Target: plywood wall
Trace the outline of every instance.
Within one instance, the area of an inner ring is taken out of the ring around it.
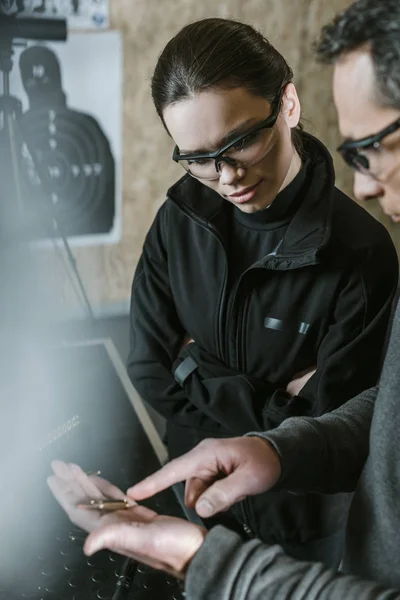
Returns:
[[[311,50],[311,45],[321,26],[339,10],[349,4],[349,0],[218,0],[111,0],[111,26],[122,31],[124,42],[123,155],[123,238],[119,245],[75,250],[78,265],[92,304],[98,309],[121,311],[128,305],[132,277],[145,235],[159,206],[163,202],[167,188],[182,174],[180,168],[171,161],[172,143],[165,133],[152,106],[149,82],[157,57],[168,40],[183,26],[191,21],[209,16],[230,17],[251,23],[261,30],[284,55],[294,70],[307,129],[322,139],[333,152],[338,143],[338,136],[335,111],[332,100],[329,68],[316,65]],[[351,175],[340,160],[336,161],[338,185],[351,194]],[[60,286],[69,302],[74,302],[61,271],[57,269],[53,277],[62,279]]]

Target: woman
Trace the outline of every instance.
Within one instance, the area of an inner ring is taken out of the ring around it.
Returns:
[[[184,454],[204,438],[233,436],[273,428],[292,415],[317,416],[330,411],[377,381],[392,299],[397,285],[397,258],[387,230],[336,188],[332,159],[321,142],[300,130],[300,106],[291,70],[283,58],[262,35],[248,25],[224,19],[207,19],[186,26],[169,42],[159,58],[152,81],[153,102],[165,128],[176,144],[173,157],[187,172],[169,191],[147,236],[133,282],[131,309],[131,343],[127,372],[140,395],[167,420],[167,441],[170,458]],[[279,543],[294,557],[337,565],[341,555],[341,532],[346,524],[347,496],[297,495],[272,491],[241,503],[219,520],[269,543]]]

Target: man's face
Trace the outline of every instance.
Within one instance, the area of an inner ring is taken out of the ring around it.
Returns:
[[[334,70],[333,85],[334,97],[338,115],[339,127],[343,138],[350,140],[357,140],[376,134],[400,117],[400,111],[395,108],[381,106],[376,93],[377,87],[372,59],[368,49],[360,49],[344,56],[335,66]],[[389,216],[395,223],[400,222],[400,129],[382,140],[379,148],[369,150],[371,160],[379,165],[379,174],[377,178],[356,171],[354,175],[354,195],[360,200],[378,199],[384,213]]]

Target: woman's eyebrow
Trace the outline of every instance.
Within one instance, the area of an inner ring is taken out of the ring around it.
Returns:
[[[237,126],[224,136],[220,139],[215,142],[211,147],[205,148],[199,148],[190,150],[186,150],[180,149],[180,154],[201,154],[210,153],[224,146],[229,143],[237,137],[241,135],[246,133],[246,129],[250,129],[252,125],[255,125],[259,120],[252,117]]]

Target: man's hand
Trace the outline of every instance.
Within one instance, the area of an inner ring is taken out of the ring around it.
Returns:
[[[128,490],[127,495],[136,500],[147,498],[179,482],[186,481],[185,502],[188,507],[195,508],[200,517],[206,518],[225,510],[247,496],[261,493],[270,489],[279,479],[281,472],[279,456],[269,442],[258,437],[242,437],[223,440],[211,439],[202,442],[190,452],[170,462],[157,472]]]
[[[296,374],[291,382],[287,386],[286,390],[292,397],[296,396],[300,394],[300,392],[309,380],[316,372],[316,367],[312,367],[311,369],[308,369]]]

